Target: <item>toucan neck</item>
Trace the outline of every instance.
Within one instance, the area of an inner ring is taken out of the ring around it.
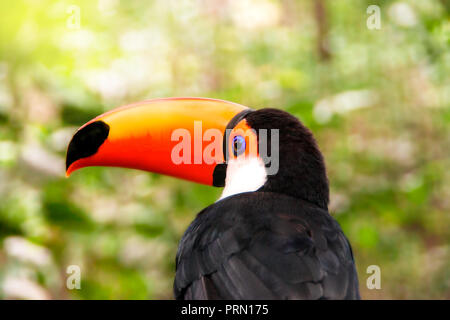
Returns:
[[[329,187],[322,155],[319,152],[310,154],[298,154],[296,159],[280,159],[280,167],[278,172],[272,176],[268,176],[266,182],[260,191],[265,191],[281,193],[304,200],[325,210],[328,210],[329,194]]]

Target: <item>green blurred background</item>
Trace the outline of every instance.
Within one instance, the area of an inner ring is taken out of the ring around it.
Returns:
[[[230,100],[256,108],[267,107],[282,108],[299,117],[314,133],[325,156],[331,187],[331,210],[353,245],[363,298],[384,299],[450,299],[450,76],[450,2],[445,0],[376,1],[322,0],[181,0],[139,1],[135,0],[63,1],[14,0],[0,2],[0,298],[36,299],[171,299],[175,254],[179,239],[196,213],[217,199],[221,190],[143,172],[113,168],[86,168],[65,179],[64,160],[67,143],[76,129],[89,119],[116,106],[150,98],[176,96],[203,96]],[[67,268],[70,264],[81,267],[81,290],[66,289]],[[381,7],[381,30],[370,30],[366,27],[368,5]],[[368,265],[378,265],[381,269],[381,290],[367,290]]]

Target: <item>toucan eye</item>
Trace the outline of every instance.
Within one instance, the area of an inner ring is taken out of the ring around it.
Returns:
[[[241,154],[245,151],[246,147],[246,142],[244,137],[238,135],[233,138],[233,152],[235,157],[239,156]]]

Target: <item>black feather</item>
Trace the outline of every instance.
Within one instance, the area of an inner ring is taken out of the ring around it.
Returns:
[[[202,211],[187,230],[181,241],[177,256],[177,270],[174,287],[174,292],[177,299],[359,299],[357,275],[350,247],[338,224],[326,211],[294,197],[270,192],[253,192],[240,194],[221,200]]]

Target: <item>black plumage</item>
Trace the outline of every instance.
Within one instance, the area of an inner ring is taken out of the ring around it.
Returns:
[[[263,109],[246,114],[245,120],[254,129],[280,129],[280,165],[278,173],[269,177],[263,187],[256,191],[238,194],[221,200],[201,211],[185,233],[180,243],[176,259],[176,272],[174,291],[176,299],[359,299],[358,280],[351,247],[339,225],[328,212],[329,190],[324,161],[311,132],[294,117],[283,111],[272,109]]]
[[[357,277],[350,245],[336,221],[324,210],[307,202],[290,196],[269,192],[251,192],[237,195],[221,200],[202,211],[188,229],[181,241],[177,255],[177,270],[174,287],[176,299],[354,299],[359,298]]]

